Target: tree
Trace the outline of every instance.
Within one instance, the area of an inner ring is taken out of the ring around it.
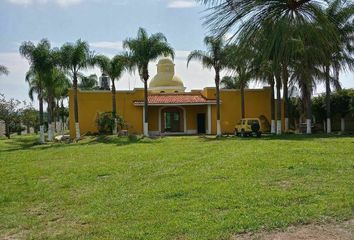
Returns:
[[[88,76],[82,75],[81,73],[80,77],[80,81],[81,80],[78,86],[78,88],[82,89],[83,90],[91,90],[96,88],[98,84],[98,78],[96,74],[92,74]]]
[[[221,36],[227,33],[231,33],[233,37],[242,47],[246,47],[251,43],[259,36],[268,36],[263,38],[261,56],[266,61],[271,61],[275,67],[274,71],[277,83],[277,95],[280,96],[280,84],[287,82],[289,74],[287,72],[292,61],[304,60],[302,61],[303,70],[311,71],[312,66],[305,66],[310,62],[303,58],[296,56],[299,45],[303,45],[307,49],[315,44],[319,46],[317,52],[313,52],[316,59],[324,59],[325,53],[329,51],[334,46],[333,42],[338,41],[337,33],[323,13],[323,7],[329,2],[325,0],[320,1],[310,0],[267,0],[263,1],[255,0],[244,1],[238,0],[233,1],[213,0],[201,0],[199,1],[210,6],[209,10],[212,11],[206,17],[205,23],[216,35]],[[302,90],[306,90],[304,96],[311,99],[311,87],[309,84],[313,81],[306,80],[302,85]],[[311,134],[311,117],[307,121],[307,132]],[[311,101],[307,101],[308,116],[311,111]],[[280,115],[280,110],[278,106],[278,112]]]
[[[306,119],[306,133],[311,135],[312,131],[312,103],[311,98],[314,91],[316,87],[316,80],[321,78],[322,74],[320,68],[319,70],[319,65],[324,56],[324,52],[320,50],[322,47],[319,43],[311,42],[309,43],[307,38],[303,36],[299,36],[299,38],[302,38],[297,52],[296,53],[296,57],[292,64],[292,73],[290,77],[290,85],[297,85],[301,93],[302,102],[303,102]],[[309,33],[314,26],[308,26],[307,31],[308,29]],[[303,27],[306,29],[306,26]]]
[[[21,116],[21,122],[25,125],[27,129],[27,133],[30,133],[30,128],[33,128],[37,133],[38,123],[38,112],[32,105],[28,105],[26,104],[21,110],[20,114]]]
[[[340,116],[341,120],[341,131],[344,132],[345,130],[345,117],[351,112],[352,108],[351,103],[352,105],[352,98],[350,95],[350,90],[340,90],[342,91],[338,91],[332,95],[332,102],[333,114],[336,114]]]
[[[225,44],[222,38],[205,37],[204,42],[207,48],[207,51],[197,50],[191,52],[188,57],[187,62],[187,67],[191,60],[198,60],[202,62],[203,67],[210,69],[213,68],[215,72],[216,97],[217,105],[217,136],[221,136],[222,134],[220,119],[220,72],[226,68],[227,62],[227,56],[228,52],[226,49]]]
[[[354,27],[353,14],[354,16],[354,5],[352,2],[348,3],[347,1],[339,0],[330,1],[328,6],[325,11],[326,16],[333,26],[333,27],[337,32],[340,41],[333,41],[334,46],[333,49],[325,59],[327,60],[323,62],[324,68],[325,77],[326,95],[326,105],[327,127],[327,133],[331,133],[331,84],[336,90],[340,89],[339,75],[341,70],[345,70],[347,66],[353,69],[354,65],[354,58],[351,56],[354,51],[353,43]],[[333,75],[331,77],[331,70]]]
[[[141,78],[144,83],[144,135],[148,137],[148,89],[147,85],[149,78],[148,66],[150,61],[154,61],[161,56],[170,56],[174,59],[174,52],[173,48],[169,45],[165,36],[161,33],[153,34],[149,36],[145,29],[140,28],[136,38],[130,38],[125,40],[123,44],[124,48],[129,50],[127,56],[130,62],[130,69],[137,69]]]
[[[80,131],[79,120],[78,107],[79,109],[78,102],[78,79],[80,71],[88,68],[92,55],[90,51],[88,43],[81,40],[79,40],[75,43],[67,43],[63,45],[60,49],[60,61],[61,65],[65,70],[70,72],[72,76],[74,93],[74,116],[75,126],[76,140],[80,140]]]
[[[221,87],[224,89],[240,89],[242,84],[239,77],[237,76],[224,76],[221,81]],[[245,85],[245,88],[248,88],[249,86],[249,84],[247,82]]]
[[[127,68],[128,66],[128,60],[125,56],[121,55],[118,55],[111,59],[103,55],[99,55],[94,58],[93,59],[93,64],[99,66],[103,74],[107,74],[110,79],[111,79],[111,83],[112,89],[111,88],[112,96],[112,116],[114,123],[112,130],[113,135],[117,135],[117,119],[116,92],[115,81],[119,79]]]
[[[61,125],[61,134],[64,135],[65,121],[65,119],[69,116],[68,111],[69,110],[64,107],[64,101],[68,96],[68,92],[71,87],[71,85],[70,81],[66,76],[62,76],[62,81],[58,82],[61,83],[57,85],[54,90],[54,97],[56,100],[56,111],[58,119]]]
[[[52,69],[51,74],[46,80],[44,84],[46,89],[47,96],[48,110],[48,139],[49,141],[53,141],[54,133],[55,132],[54,128],[55,116],[56,96],[61,97],[61,91],[64,91],[63,87],[64,88],[69,86],[67,77],[66,76],[60,69],[56,67]]]
[[[245,119],[245,88],[247,88],[252,76],[254,73],[251,67],[252,58],[254,53],[251,48],[252,47],[246,48],[241,48],[237,45],[230,45],[225,47],[225,52],[227,52],[227,57],[226,55],[227,60],[225,62],[227,68],[236,73],[235,79],[239,84],[241,103],[241,117]]]
[[[7,100],[6,100],[4,95],[0,93],[0,119],[4,121],[5,123],[5,134],[8,139],[10,139],[11,134],[12,130],[16,130],[16,129],[20,128],[19,105],[20,107],[21,102],[18,100],[13,99]]]
[[[8,69],[4,66],[2,65],[0,65],[0,77],[2,74],[6,75],[10,74],[9,73]]]
[[[315,97],[312,100],[312,106],[313,114],[315,118],[315,121],[320,123],[324,123],[326,119],[326,112],[325,101],[325,97],[322,95]],[[325,130],[325,123],[324,125],[323,124]]]
[[[34,92],[38,94],[39,103],[40,119],[40,142],[43,143],[45,142],[44,135],[43,107],[44,87],[45,89],[44,83],[46,79],[50,74],[52,67],[53,63],[51,55],[51,47],[49,41],[43,38],[36,46],[31,42],[23,42],[19,49],[21,55],[25,57],[30,63],[30,69],[26,77],[26,81],[30,84],[30,95],[34,93]]]

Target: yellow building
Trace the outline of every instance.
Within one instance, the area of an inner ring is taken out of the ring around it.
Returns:
[[[161,59],[157,65],[157,75],[150,81],[148,98],[149,106],[148,111],[149,115],[148,124],[149,133],[153,135],[162,133],[169,134],[216,134],[216,111],[215,88],[205,88],[202,90],[193,90],[189,92],[185,92],[184,82],[175,74],[175,67],[173,62],[169,59]],[[96,122],[99,113],[112,111],[112,96],[110,91],[78,91],[79,119],[80,129],[82,134],[93,133],[97,133],[98,130]],[[135,89],[131,91],[117,91],[116,96],[118,114],[126,121],[128,132],[132,134],[143,134],[144,110],[144,89]],[[235,124],[241,119],[241,102],[239,90],[227,90],[221,89],[221,128],[223,133],[233,133]],[[271,95],[271,90],[268,86],[262,89],[245,89],[245,113],[246,117],[257,117],[264,116],[270,123],[271,111],[270,103]],[[75,134],[73,100],[73,91],[69,92],[70,133],[73,138]]]

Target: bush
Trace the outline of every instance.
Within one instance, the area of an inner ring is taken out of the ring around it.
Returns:
[[[96,123],[97,121],[98,130],[100,134],[111,134],[114,127],[114,120],[112,116],[112,112],[105,112],[103,113],[99,113],[97,119]],[[118,129],[123,129],[126,125],[122,117],[121,116],[117,116],[117,123]]]

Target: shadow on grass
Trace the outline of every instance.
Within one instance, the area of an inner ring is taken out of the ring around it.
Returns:
[[[136,144],[158,144],[162,143],[161,138],[157,138],[153,139],[149,138],[133,137],[98,136],[89,136],[85,138],[77,143],[69,142],[58,142],[42,144],[39,144],[37,136],[17,136],[9,140],[5,139],[0,141],[0,150],[3,152],[11,152],[21,150],[42,150],[58,148],[76,147],[84,145],[107,144],[115,145],[119,147]],[[312,141],[320,139],[337,139],[354,138],[354,134],[348,135],[333,134],[329,135],[325,134],[315,134],[311,135],[301,134],[286,134],[278,136],[268,134],[270,135],[263,135],[259,138],[255,137],[236,137],[231,135],[222,137],[208,136],[199,136],[200,141],[206,142],[213,141],[249,141],[253,140],[258,141],[267,141],[271,140],[288,141]],[[177,138],[175,137],[165,137],[166,139],[171,138]]]
[[[60,148],[76,147],[84,145],[105,144],[112,144],[118,147],[134,144],[156,144],[161,142],[153,139],[146,138],[132,137],[126,137],[104,136],[92,136],[86,137],[82,140],[76,143],[72,142],[48,142],[44,144],[40,144],[36,136],[17,136],[10,139],[4,139],[2,144],[1,142],[0,147],[2,152],[12,152],[22,150],[42,150]],[[6,148],[2,150],[1,148]]]
[[[344,135],[338,134],[313,134],[309,135],[305,134],[287,134],[279,135],[265,134],[260,137],[250,136],[252,137],[246,137],[234,136],[232,135],[220,137],[210,136],[200,136],[200,138],[204,141],[237,141],[235,140],[243,141],[258,140],[260,141],[271,140],[296,141],[312,141],[320,139],[329,139],[354,138],[354,134],[348,134]]]
[[[78,144],[84,145],[103,144],[114,144],[117,146],[124,146],[134,144],[154,144],[159,143],[161,142],[157,139],[146,138],[134,136],[132,137],[120,137],[112,136],[103,135],[99,136],[96,136],[92,137],[87,141],[84,140],[84,142]]]

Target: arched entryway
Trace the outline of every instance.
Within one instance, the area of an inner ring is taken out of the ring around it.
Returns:
[[[185,116],[184,115],[184,109],[177,107],[166,107],[162,109],[161,110],[161,120],[160,118],[161,124],[161,132],[167,132],[176,133],[183,132],[185,131],[184,120]]]

